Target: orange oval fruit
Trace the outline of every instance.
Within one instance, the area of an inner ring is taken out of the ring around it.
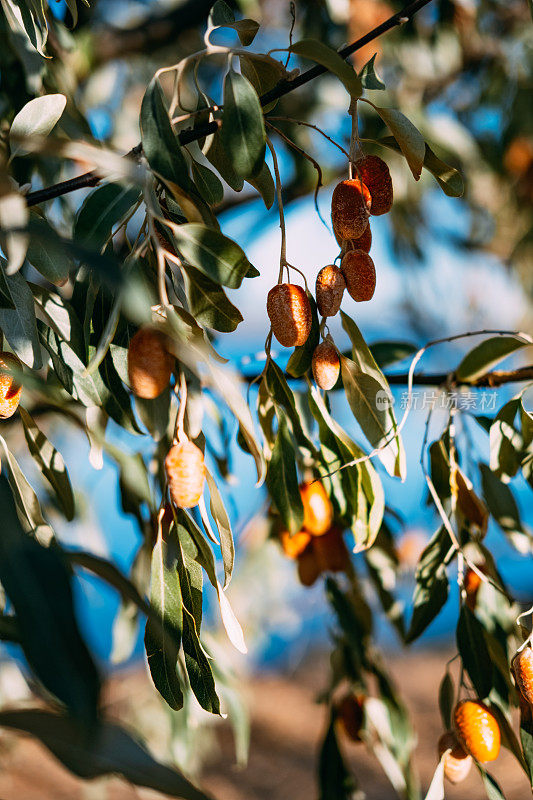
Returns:
[[[357,302],[368,301],[372,299],[376,285],[376,274],[374,262],[368,254],[361,250],[351,250],[346,253],[342,259],[341,268],[345,278],[347,289],[351,297]]]
[[[355,742],[362,742],[361,734],[364,718],[364,707],[365,697],[360,695],[349,693],[342,698],[337,704],[336,709],[337,718],[342,729],[348,738]]]
[[[332,223],[335,236],[341,240],[355,239],[362,236],[368,225],[368,215],[371,204],[371,195],[366,185],[357,178],[342,181],[335,187],[332,197]]]
[[[280,535],[280,541],[284,554],[292,559],[295,559],[302,554],[311,541],[311,535],[305,531],[302,530],[291,536],[288,531],[282,531]]]
[[[22,386],[15,381],[13,371],[21,370],[21,363],[17,356],[8,352],[0,352],[0,419],[6,419],[12,416],[16,411],[20,402],[22,391]]]
[[[165,460],[165,468],[171,499],[178,508],[190,508],[196,506],[202,496],[205,478],[205,469],[204,456],[201,450],[191,441],[186,441],[173,445],[170,449]]]
[[[516,654],[512,662],[512,666],[514,673],[517,685],[523,697],[529,704],[533,706],[533,649],[527,645],[522,651]]]
[[[340,372],[340,360],[336,348],[332,342],[326,340],[317,345],[313,353],[312,360],[312,369],[314,380],[321,390],[330,390],[335,386]]]
[[[278,341],[285,347],[301,346],[306,342],[311,330],[312,320],[312,314],[310,302],[303,288],[298,285],[286,283],[276,285],[269,291],[267,301],[267,312],[272,326],[272,330]]]
[[[131,387],[135,395],[144,399],[155,399],[168,387],[174,366],[174,357],[167,350],[167,340],[164,334],[150,327],[140,328],[130,341],[128,351],[128,374]]]
[[[390,211],[393,203],[393,187],[389,169],[386,163],[380,157],[373,155],[367,155],[360,159],[355,164],[355,168],[358,176],[368,188],[371,198],[370,213],[373,215],[381,215]]]
[[[340,268],[335,265],[327,265],[319,271],[316,281],[316,300],[319,313],[323,316],[335,316],[338,312],[340,308],[344,291],[346,287],[344,276]]]
[[[370,224],[369,223],[364,232],[360,237],[343,242],[342,240],[337,237],[337,244],[345,246],[347,250],[354,249],[362,250],[368,253],[370,251],[372,243],[372,236]]]
[[[447,750],[451,751],[444,757],[444,775],[453,785],[461,782],[467,777],[472,765],[472,756],[466,753],[452,732],[447,732],[440,737],[438,744],[438,754],[440,759]]]
[[[313,546],[317,562],[320,568],[321,572],[343,572],[348,568],[350,561],[350,556],[342,534],[342,530],[333,526],[330,530],[321,536],[313,538]]]
[[[488,708],[481,701],[462,700],[456,707],[454,713],[454,730],[461,744],[468,754],[478,761],[483,763],[495,760],[499,754],[501,739],[500,729],[497,720]]]
[[[304,511],[303,529],[314,536],[319,536],[324,534],[330,529],[333,516],[333,511],[331,502],[322,483],[318,480],[313,482],[305,482],[300,487],[300,493],[302,500]]]
[[[464,580],[464,586],[466,594],[466,605],[472,610],[474,610],[476,605],[478,592],[482,582],[481,578],[475,571],[468,567],[465,573]],[[481,572],[485,573],[487,569],[482,565],[476,565]]]
[[[297,557],[298,561],[297,569],[300,582],[303,586],[309,587],[313,585],[320,575],[320,570],[312,546],[308,544],[308,547]]]

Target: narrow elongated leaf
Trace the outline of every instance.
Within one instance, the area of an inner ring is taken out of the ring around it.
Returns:
[[[452,715],[455,699],[455,691],[453,682],[448,672],[446,671],[439,688],[439,707],[443,724],[446,729],[450,729],[452,722]]]
[[[252,43],[259,28],[259,24],[255,20],[249,19],[235,20],[233,12],[229,6],[222,0],[217,0],[211,9],[208,20],[208,28],[206,36],[209,38],[213,31],[219,28],[233,28],[237,33],[240,41],[243,46],[247,46]]]
[[[27,254],[27,259],[37,271],[50,282],[59,286],[63,285],[68,279],[70,271],[74,268],[74,263],[70,255],[47,221],[33,213],[29,223],[30,237]]]
[[[217,485],[211,473],[206,470],[206,476],[210,494],[210,505],[211,513],[215,521],[220,538],[220,544],[224,567],[224,589],[227,587],[231,579],[234,564],[235,552],[233,537],[230,520],[221,495]]]
[[[0,327],[12,349],[25,364],[34,369],[39,369],[42,365],[41,349],[39,343],[35,314],[33,297],[26,281],[19,272],[10,276],[6,276],[6,282],[12,299],[15,305],[15,309],[7,308],[0,308]],[[0,269],[2,269],[4,262],[0,259]]]
[[[341,356],[341,373],[347,399],[354,416],[373,448],[380,448],[379,457],[391,475],[399,475],[398,458],[398,452],[394,438],[394,429],[388,409],[388,404],[385,409],[381,402],[381,397],[384,392],[380,383],[372,376],[360,370],[357,364],[349,359]]]
[[[177,565],[181,590],[183,599],[183,625],[182,638],[186,669],[193,693],[204,710],[214,714],[220,714],[220,706],[213,675],[209,661],[200,641],[200,632],[202,596],[201,582],[202,578],[200,565],[196,561],[197,547],[188,530],[183,525],[177,524],[178,546],[178,558]]]
[[[321,748],[319,759],[319,784],[320,800],[351,800],[357,787],[354,777],[350,773],[344,762],[336,736],[335,723],[333,715]]]
[[[217,283],[232,288],[239,288],[251,265],[242,249],[233,241],[219,232],[195,223],[171,226],[174,241],[178,250],[186,261]]]
[[[93,779],[102,776],[120,774],[131,784],[148,788],[184,800],[210,800],[210,798],[187,780],[182,773],[155,760],[140,742],[138,738],[117,725],[109,722],[102,723],[97,736],[88,739],[84,731],[63,716],[39,709],[30,709],[21,711],[5,711],[0,714],[0,725],[15,730],[25,732],[38,738],[71,772],[83,779]]]
[[[289,48],[291,52],[320,64],[334,74],[341,80],[351,97],[356,99],[360,97],[362,92],[362,85],[359,77],[351,65],[346,62],[337,52],[322,42],[314,39],[306,39],[295,43]]]
[[[69,394],[87,407],[101,406],[101,399],[93,377],[85,374],[85,365],[68,343],[59,337],[50,329],[46,330],[46,339],[43,343],[49,352],[56,376]]]
[[[188,192],[191,183],[185,158],[182,152],[180,144],[172,128],[158,79],[154,77],[148,86],[142,102],[140,120],[143,151],[151,167],[157,175],[170,185],[174,184]]]
[[[91,248],[100,252],[114,227],[133,207],[139,197],[140,193],[138,188],[127,188],[119,184],[108,183],[93,190],[85,199],[77,214],[73,234],[75,239],[85,247]]]
[[[375,426],[371,423],[376,411],[379,428],[383,426],[388,435],[384,438],[391,440],[389,445],[378,455],[390,474],[404,479],[406,471],[405,454],[400,435],[395,433],[397,424],[393,408],[394,402],[387,379],[378,365],[360,330],[352,319],[341,310],[341,319],[343,327],[350,338],[352,345],[352,357],[359,370],[370,377],[372,381],[367,381],[368,395],[364,404],[369,404],[368,412],[370,416],[368,420],[369,430],[377,434]],[[376,441],[371,440],[367,431],[363,427],[363,431],[371,443],[376,447]]]
[[[533,724],[531,708],[524,705],[521,710],[520,729],[520,740],[525,761],[529,774],[530,781],[533,788]]]
[[[458,650],[465,668],[475,688],[478,695],[481,699],[486,698],[492,687],[492,677],[491,670],[487,668],[491,660],[483,633],[483,627],[473,612],[464,604],[461,609],[456,632]]]
[[[228,154],[233,170],[237,177],[245,179],[258,175],[264,161],[266,143],[263,113],[256,91],[246,77],[230,69],[224,81],[224,110],[220,134],[221,142]]]
[[[466,382],[472,382],[479,378],[507,356],[530,343],[514,336],[496,336],[485,340],[472,349],[461,361],[455,373],[458,380]]]
[[[155,686],[171,708],[178,711],[183,705],[183,694],[177,671],[177,665],[183,627],[181,591],[177,568],[177,550],[173,537],[160,527],[156,544],[153,549],[151,569],[150,604],[159,617],[162,636],[154,635],[152,622],[148,618],[145,633],[145,645],[149,669]]]
[[[464,193],[464,181],[460,172],[455,168],[441,160],[433,151],[426,142],[423,167],[433,174],[439,185],[446,195],[452,197],[461,197]],[[396,139],[392,136],[379,138],[379,143],[391,149],[401,153],[402,151]]]
[[[286,529],[292,534],[300,530],[303,522],[303,505],[299,490],[295,461],[296,456],[293,444],[284,414],[278,414],[278,431],[271,458],[268,466],[266,482],[271,496],[281,516],[282,521]]]
[[[401,151],[406,159],[415,180],[419,180],[426,155],[426,147],[425,142],[421,134],[409,119],[401,112],[396,109],[379,107],[372,104],[374,108],[383,120],[393,135],[397,142]]]
[[[30,100],[18,113],[14,119],[9,132],[11,152],[11,156],[21,155],[25,153],[23,145],[18,139],[33,136],[45,137],[50,133],[61,117],[66,105],[66,97],[62,94],[49,94]]]
[[[54,537],[53,531],[44,518],[40,504],[36,494],[4,440],[0,435],[0,443],[4,451],[7,477],[19,513],[28,520],[29,525],[36,538],[43,544],[48,546]]]
[[[501,481],[487,465],[480,463],[480,469],[482,481],[483,495],[488,508],[498,524],[504,532],[513,546],[521,553],[530,553],[533,548],[533,541],[531,537],[523,528],[517,503],[510,487]]]
[[[221,332],[231,332],[235,330],[243,318],[239,310],[233,305],[220,285],[199,270],[189,265],[183,265],[190,311],[197,321],[205,326]]]
[[[263,162],[260,172],[254,177],[248,179],[250,184],[257,190],[263,199],[264,202],[267,209],[271,208],[274,202],[275,196],[275,184],[270,170],[266,162]]]
[[[69,575],[58,548],[44,548],[34,539],[24,534],[17,517],[10,490],[5,479],[0,477],[0,493],[2,512],[2,535],[0,539],[0,580],[13,606],[16,615],[22,648],[30,666],[43,685],[65,705],[74,717],[89,726],[95,725],[100,684],[99,677],[89,652],[81,636],[75,616]]]
[[[54,490],[58,501],[67,519],[71,520],[74,516],[74,499],[69,477],[62,456],[50,442],[39,428],[32,417],[21,405],[19,411],[23,423],[25,437],[30,451],[39,468]]]
[[[224,192],[222,184],[217,176],[206,166],[193,160],[192,163],[192,176],[196,186],[204,200],[210,205],[215,205],[223,200]]]
[[[5,269],[8,276],[17,273],[23,264],[26,256],[29,240],[26,230],[29,217],[29,213],[24,196],[8,188],[7,192],[0,194],[0,242],[2,250],[7,255],[7,263]]]
[[[444,759],[441,759],[436,769],[428,791],[425,796],[424,800],[444,800],[445,796],[444,787],[444,765],[445,767]]]
[[[368,62],[364,65],[359,74],[361,82],[363,88],[371,90],[385,90],[386,86],[377,75],[375,71],[375,61],[377,54],[375,53]]]
[[[481,765],[477,764],[479,771],[480,771],[485,790],[487,794],[488,800],[505,800],[505,797],[499,785],[496,781]]]
[[[247,651],[242,629],[216,576],[216,566],[213,552],[208,542],[190,515],[184,512],[179,512],[178,517],[194,542],[196,549],[194,557],[203,568],[217,593],[222,621],[229,639],[235,648],[244,655]]]
[[[294,435],[300,447],[311,453],[315,453],[315,448],[313,443],[305,431],[304,431],[300,414],[296,406],[294,394],[288,384],[282,371],[275,362],[271,359],[266,372],[266,382],[271,395],[275,403],[283,408],[287,416],[291,423]]]
[[[449,586],[445,564],[445,560],[451,545],[448,534],[442,527],[433,537],[425,549],[420,558],[415,577],[416,585],[413,598],[414,608],[410,626],[406,638],[407,644],[417,639],[435,618],[443,607],[447,599]]]
[[[515,476],[521,464],[523,450],[525,443],[522,437],[515,428],[515,420],[521,404],[521,398],[513,398],[500,409],[491,425],[489,433],[490,451],[490,469],[501,479],[506,481]]]

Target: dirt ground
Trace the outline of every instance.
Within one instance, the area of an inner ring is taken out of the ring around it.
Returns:
[[[317,657],[309,667],[292,675],[264,675],[255,679],[247,688],[252,710],[252,733],[249,765],[242,770],[232,766],[234,760],[233,741],[229,731],[220,730],[220,754],[207,770],[201,787],[211,792],[217,800],[313,800],[317,797],[315,778],[317,747],[324,727],[324,709],[313,701],[323,681],[325,665],[321,657]],[[154,800],[163,796],[150,790],[135,788],[116,777],[107,782],[95,781],[85,783],[71,776],[40,744],[29,738],[10,735],[3,739],[0,751],[0,800]],[[421,653],[396,658],[391,666],[412,712],[419,737],[417,764],[425,789],[429,784],[436,764],[435,749],[441,730],[435,694],[447,656],[441,653]],[[383,776],[378,765],[361,745],[348,745],[346,751],[368,800],[392,800],[397,797]],[[503,750],[491,771],[504,788],[507,800],[525,800],[532,795],[527,782],[508,751]],[[458,787],[447,786],[446,800],[479,800],[486,797],[477,770],[472,770],[467,780]]]

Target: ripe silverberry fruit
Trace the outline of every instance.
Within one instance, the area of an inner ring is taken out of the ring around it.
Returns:
[[[174,357],[168,352],[166,336],[159,331],[146,327],[139,330],[131,339],[128,350],[128,374],[131,387],[135,395],[144,399],[153,399],[159,396],[169,385],[174,365]]]
[[[327,265],[319,271],[316,281],[316,300],[319,313],[323,316],[335,316],[338,312],[340,308],[344,291],[346,287],[344,276],[340,268],[335,265]]]
[[[272,331],[281,345],[288,347],[301,346],[306,342],[311,330],[312,320],[311,305],[304,289],[298,285],[286,283],[276,285],[269,291],[267,301],[267,311],[272,327]]]
[[[527,645],[522,651],[515,656],[512,662],[512,666],[517,685],[523,697],[529,704],[533,706],[533,649]]]
[[[332,197],[332,223],[335,236],[341,240],[347,240],[359,238],[364,232],[368,225],[368,216],[371,203],[371,195],[365,184],[358,179],[343,180],[335,187]]]
[[[294,559],[298,558],[308,546],[311,540],[311,535],[305,531],[302,530],[291,536],[288,531],[282,531],[280,535],[280,540],[283,551],[287,557]]]
[[[343,241],[337,237],[337,242],[340,246],[344,246],[346,250],[362,250],[369,253],[372,245],[372,236],[370,224],[369,223],[363,234],[359,238]]]
[[[466,594],[466,604],[471,610],[475,609],[477,601],[477,596],[483,579],[472,569],[468,567],[465,573],[464,580],[464,587]],[[486,568],[481,564],[476,565],[480,572],[484,574],[486,573]]]
[[[376,274],[374,262],[370,256],[365,252],[361,250],[351,250],[346,253],[341,262],[341,268],[344,275],[348,292],[353,299],[358,302],[367,301],[371,300],[374,294],[376,285]]]
[[[312,360],[312,369],[314,380],[319,388],[326,391],[332,389],[335,385],[338,379],[340,371],[340,359],[334,344],[330,341],[326,340],[317,345],[313,353]]]
[[[185,441],[174,445],[170,449],[165,460],[165,468],[171,499],[178,508],[190,508],[196,506],[199,502],[203,492],[205,477],[205,469],[204,456],[201,450],[191,441]]]
[[[340,699],[336,706],[336,716],[341,728],[347,737],[354,742],[362,742],[361,731],[363,726],[365,697],[361,695],[357,695],[350,693]]]
[[[342,572],[347,570],[350,562],[350,556],[342,535],[342,529],[334,526],[322,536],[314,537],[312,541],[316,559],[321,572]]]
[[[384,214],[390,211],[393,203],[393,186],[388,166],[382,159],[374,155],[367,155],[357,161],[355,167],[357,174],[367,187],[370,193],[371,197],[370,213],[375,216]]]
[[[444,775],[453,785],[462,782],[467,777],[472,765],[472,757],[465,752],[455,735],[451,732],[447,732],[440,737],[438,744],[438,754],[440,759],[446,751],[450,751],[444,758]]]
[[[314,536],[320,536],[326,533],[330,529],[333,516],[333,511],[331,502],[322,483],[318,480],[313,482],[306,482],[300,485],[300,493],[304,510],[304,515],[303,526],[304,530]]]
[[[14,378],[13,371],[21,369],[21,363],[17,357],[13,354],[8,352],[0,352],[0,419],[6,419],[12,416],[17,410],[20,400],[22,392],[22,386],[17,383]]]
[[[316,581],[320,575],[320,569],[318,565],[314,551],[310,543],[301,554],[299,554],[297,558],[298,563],[297,568],[299,580],[302,585],[308,587],[312,586]]]
[[[501,739],[500,729],[497,720],[488,708],[479,701],[463,700],[456,707],[454,713],[454,730],[463,748],[476,760],[483,763],[495,760],[499,754]]]

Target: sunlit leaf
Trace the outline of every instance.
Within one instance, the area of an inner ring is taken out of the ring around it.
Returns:
[[[496,336],[485,340],[473,348],[462,360],[456,370],[455,374],[457,379],[464,382],[474,382],[507,356],[531,343],[515,336]]]
[[[278,414],[278,431],[271,458],[268,465],[266,481],[271,496],[281,517],[284,526],[292,535],[300,530],[303,522],[303,505],[298,486],[298,480],[295,461],[296,456],[294,446],[290,436],[284,414]]]
[[[61,455],[41,431],[31,416],[23,407],[19,405],[19,411],[24,427],[24,432],[29,449],[43,475],[47,479],[54,490],[58,501],[67,519],[71,520],[74,515],[74,498],[67,470]]]
[[[361,80],[351,65],[342,58],[338,53],[323,42],[313,39],[305,39],[291,45],[289,49],[291,52],[320,64],[335,75],[341,80],[351,97],[356,99],[361,96],[362,90]]]
[[[259,174],[264,160],[265,146],[265,131],[263,114],[256,91],[247,79],[242,75],[231,68],[224,80],[224,111],[220,133],[221,141],[229,157],[233,169],[237,177],[247,179]]]
[[[48,94],[41,97],[36,97],[25,104],[15,117],[11,126],[9,135],[11,150],[11,156],[23,155],[25,151],[22,143],[16,140],[32,136],[47,136],[56,125],[63,113],[67,100],[63,94]]]
[[[149,669],[155,686],[171,708],[178,710],[183,707],[183,693],[177,670],[183,623],[181,590],[177,569],[177,549],[174,536],[169,535],[168,529],[163,531],[160,523],[157,541],[153,550],[151,568],[150,603],[155,613],[159,615],[162,635],[154,636],[151,619],[147,621],[145,633],[145,646]]]

